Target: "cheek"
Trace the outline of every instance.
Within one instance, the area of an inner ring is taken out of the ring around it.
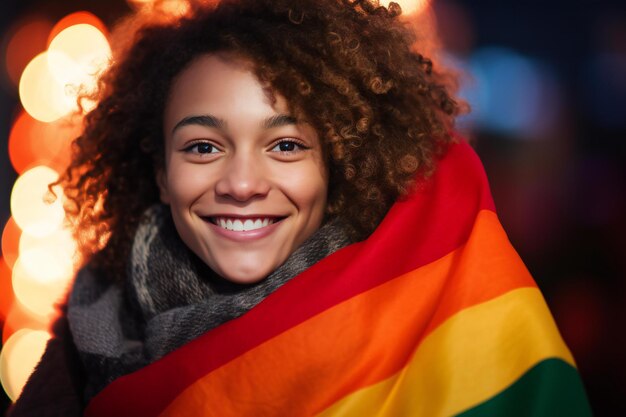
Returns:
[[[315,217],[315,220],[320,220],[325,210],[328,188],[328,180],[325,170],[317,164],[310,164],[304,169],[295,170],[285,177],[289,179],[287,183],[288,195],[296,204],[302,212],[308,212],[310,216]]]
[[[201,165],[185,164],[171,164],[168,170],[167,179],[169,191],[172,203],[179,204],[190,203],[204,193],[210,186],[208,180],[211,176],[204,172]]]

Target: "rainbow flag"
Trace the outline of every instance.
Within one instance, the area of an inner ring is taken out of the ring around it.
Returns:
[[[540,291],[510,243],[497,218],[482,165],[471,148],[465,143],[453,146],[440,163],[436,174],[408,198],[396,203],[371,237],[334,253],[287,283],[248,313],[217,328],[137,372],[117,379],[89,403],[86,416],[343,416],[590,416],[591,412],[573,358],[561,338]]]

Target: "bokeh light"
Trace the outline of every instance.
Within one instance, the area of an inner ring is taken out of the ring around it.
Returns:
[[[93,92],[97,77],[106,67],[109,63],[111,52],[108,42],[104,34],[95,26],[82,23],[65,28],[61,31],[51,40],[48,50],[38,55],[26,66],[19,83],[19,90],[20,98],[25,109],[34,118],[43,122],[51,122],[65,115],[77,110],[77,96]],[[81,103],[84,111],[90,111],[96,103],[84,99]]]
[[[13,294],[11,282],[11,271],[8,265],[4,262],[3,258],[0,258],[0,322],[4,322],[8,315],[10,309],[13,303]]]
[[[64,212],[62,204],[62,189],[58,186],[54,188],[57,198],[53,198],[47,186],[58,179],[57,172],[46,166],[38,166],[27,171],[20,176],[15,183],[11,195],[11,212],[15,221],[22,231],[34,236],[41,237],[48,235],[61,227],[64,217]]]
[[[474,76],[473,82],[465,85],[459,95],[470,103],[473,111],[468,117],[481,128],[494,132],[521,139],[529,139],[547,136],[556,124],[562,107],[559,90],[551,74],[550,68],[537,61],[510,49],[497,47],[481,48],[473,53],[470,61],[469,70]]]
[[[62,302],[73,275],[73,266],[72,259],[60,258],[42,248],[34,248],[20,254],[13,268],[12,275],[12,286],[16,298],[29,312],[38,317],[45,318],[50,318],[54,316],[56,311],[56,306]]]
[[[72,268],[72,261],[75,256],[77,246],[74,240],[70,229],[66,228],[62,228],[42,238],[39,238],[25,233],[21,235],[19,242],[19,254],[26,254],[43,252],[63,261],[63,270],[64,272],[68,265]],[[60,260],[55,260],[53,265],[58,265]],[[66,271],[60,275],[66,276]]]
[[[47,38],[53,24],[47,19],[39,17],[32,17],[16,24],[16,29],[12,32],[6,46],[5,60],[8,79],[17,87],[20,77],[26,66],[37,54],[46,49],[47,45]]]
[[[18,256],[19,250],[19,243],[21,232],[20,228],[17,225],[11,216],[3,228],[1,242],[2,255],[9,268],[12,268]]]
[[[424,11],[430,4],[430,0],[394,0],[394,2],[398,3],[402,10],[403,15],[418,14]]]
[[[11,164],[20,175],[13,186],[10,199],[11,217],[2,228],[2,256],[0,260],[0,319],[3,323],[2,334],[3,347],[0,356],[0,379],[9,397],[15,402],[33,368],[40,358],[50,336],[47,330],[52,320],[59,315],[58,305],[64,302],[74,274],[77,262],[75,242],[69,230],[64,227],[63,190],[58,186],[50,193],[49,185],[58,179],[58,174],[68,166],[71,153],[71,143],[82,131],[82,115],[78,113],[77,99],[81,96],[80,110],[90,111],[96,103],[83,98],[94,92],[97,78],[110,62],[111,50],[107,40],[108,32],[101,20],[88,12],[77,12],[67,16],[52,27],[51,23],[35,17],[23,21],[9,32],[2,45],[1,56],[6,58],[6,78],[17,84],[21,103],[24,109],[13,122],[8,143]]]
[[[155,0],[128,0],[128,4],[132,6],[141,7],[155,3]]]
[[[55,37],[64,30],[72,26],[82,24],[87,24],[93,26],[106,36],[108,36],[108,30],[102,21],[96,16],[91,13],[84,11],[79,11],[67,15],[57,22],[49,33],[47,44],[48,47]]]
[[[128,4],[132,7],[136,9],[153,9],[157,8],[161,11],[174,15],[183,15],[189,10],[190,6],[188,0],[127,0]],[[216,0],[205,0],[205,2],[214,1]]]
[[[63,237],[50,240],[46,239],[39,239],[26,245],[27,249],[20,252],[13,269],[15,277],[15,270],[21,268],[24,269],[17,274],[26,276],[30,279],[39,283],[56,285],[65,281],[71,276],[73,271],[72,254],[68,256],[64,256],[66,251],[71,251],[72,247],[71,243],[63,242]],[[65,247],[52,247],[57,241],[61,241],[61,244]],[[24,237],[29,235],[22,235],[22,241]]]
[[[3,387],[11,400],[14,401],[18,398],[27,380],[42,356],[50,336],[48,332],[39,330],[21,329],[15,333],[10,337],[0,353],[0,379]]]
[[[19,83],[19,93],[20,99],[24,108],[32,117],[43,122],[50,122],[58,119],[71,111],[73,107],[71,98],[66,93],[65,88],[52,73],[50,66],[48,57],[49,53],[46,51],[38,55],[26,66]],[[54,61],[56,63],[67,62],[69,58],[56,54]]]
[[[85,23],[71,26],[60,32],[51,42],[48,49],[50,51],[55,51],[67,55],[70,59],[79,64],[85,63],[89,65],[93,65],[96,69],[108,61],[110,54],[110,48],[107,40],[105,36],[99,29],[92,25]]]
[[[51,42],[48,49],[48,57],[51,71],[58,82],[65,86],[65,92],[75,98],[81,90],[88,93],[94,90],[99,73],[108,66],[111,54],[110,46],[104,34],[94,26],[87,24],[77,24],[69,27],[60,32]],[[94,107],[94,103],[84,103],[87,111]]]
[[[27,328],[35,330],[48,330],[50,327],[50,318],[44,318],[34,315],[24,307],[21,303],[16,300],[14,300],[9,309],[2,331],[2,344],[4,345],[11,336],[20,329]]]
[[[12,127],[9,138],[9,157],[16,172],[20,173],[37,165],[46,165],[60,172],[66,168],[69,163],[71,141],[80,134],[81,125],[79,119],[66,117],[51,123],[45,123],[35,119],[26,112],[22,112],[18,117]]]

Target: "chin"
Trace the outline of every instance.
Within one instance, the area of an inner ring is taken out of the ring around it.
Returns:
[[[226,280],[238,284],[255,284],[263,280],[275,270],[266,268],[245,266],[240,268],[213,268],[216,273]]]

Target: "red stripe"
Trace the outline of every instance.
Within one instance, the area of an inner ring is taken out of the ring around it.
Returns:
[[[349,246],[318,263],[279,289],[248,313],[215,329],[151,365],[115,381],[91,401],[86,412],[86,416],[156,416],[185,388],[204,375],[272,337],[345,300],[416,268],[440,258],[466,242],[478,211],[482,209],[495,210],[481,162],[469,145],[462,143],[450,148],[446,157],[442,159],[432,180],[419,186],[411,198],[396,203],[373,235],[365,241]],[[410,257],[405,254],[416,254]]]

